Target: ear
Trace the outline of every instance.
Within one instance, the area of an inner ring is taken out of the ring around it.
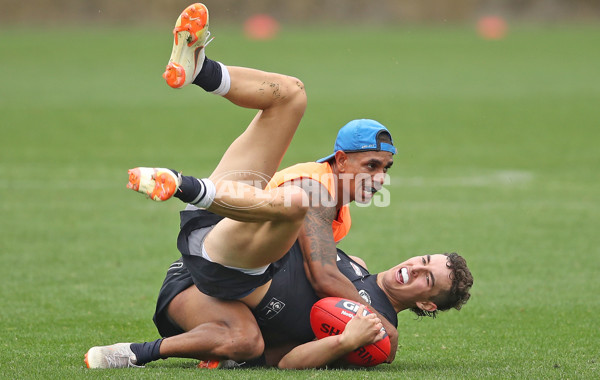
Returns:
[[[343,172],[345,171],[345,167],[347,163],[348,159],[348,157],[346,153],[342,151],[337,151],[335,154],[335,159],[339,172]]]
[[[420,309],[426,311],[432,312],[436,310],[437,310],[437,305],[434,303],[430,301],[426,301],[424,302],[416,302],[416,306]]]

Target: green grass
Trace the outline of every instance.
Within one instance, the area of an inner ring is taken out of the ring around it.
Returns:
[[[475,277],[472,300],[459,312],[451,311],[434,320],[415,321],[411,314],[400,313],[400,348],[394,365],[359,372],[250,370],[227,372],[225,376],[242,379],[307,378],[597,378],[599,356],[600,190],[600,70],[600,27],[569,25],[549,27],[515,27],[503,41],[483,41],[467,27],[344,28],[285,30],[276,41],[246,42],[235,29],[214,27],[209,56],[232,65],[246,65],[294,75],[304,80],[309,96],[308,110],[283,164],[313,160],[330,153],[337,128],[355,117],[377,118],[392,130],[399,153],[391,173],[391,207],[353,208],[354,231],[340,244],[347,252],[364,257],[373,271],[382,270],[416,254],[457,251],[467,258]],[[125,189],[127,168],[141,165],[174,167],[191,174],[207,175],[224,150],[254,114],[192,88],[169,90],[160,77],[171,48],[170,25],[160,25],[153,29],[3,29],[0,35],[3,57],[0,61],[0,176],[1,239],[0,378],[218,378],[224,373],[197,373],[193,361],[176,359],[153,363],[143,370],[91,371],[84,368],[83,355],[90,346],[158,338],[151,320],[155,299],[167,267],[178,255],[175,247],[178,203],[156,205]]]

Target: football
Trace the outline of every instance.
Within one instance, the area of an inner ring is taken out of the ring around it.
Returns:
[[[315,336],[319,339],[329,336],[341,334],[344,330],[347,323],[355,316],[357,311],[361,304],[345,299],[337,297],[327,297],[316,302],[311,309],[310,318],[311,326]],[[375,343],[361,347],[346,355],[344,359],[351,364],[364,367],[370,367],[380,364],[385,361],[389,355],[391,346],[389,338],[386,333],[384,338]]]

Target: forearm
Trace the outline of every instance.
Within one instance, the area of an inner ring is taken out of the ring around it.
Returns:
[[[380,318],[384,328],[390,337],[391,351],[388,360],[391,363],[395,357],[396,349],[397,351],[398,333],[396,327],[391,324],[388,320],[375,309],[367,304],[364,299],[360,296],[353,284],[344,276],[343,276],[335,281],[331,281],[328,286],[324,287],[321,292],[316,292],[321,298],[326,297],[339,297],[349,299],[358,303],[364,304]]]
[[[382,339],[384,334],[381,329],[381,321],[373,314],[364,314],[365,310],[365,306],[360,306],[355,315],[347,324],[342,334],[338,335],[328,336],[321,339],[306,343],[296,347],[283,357],[278,364],[279,368],[297,369],[322,367],[336,360],[358,348],[368,344],[374,343]]]
[[[322,367],[348,353],[358,347],[350,347],[344,344],[344,341],[341,335],[327,337],[322,339],[309,342],[296,347],[283,357],[277,367],[284,369],[294,369],[317,368]]]
[[[365,304],[365,300],[361,297],[352,282],[338,271],[318,271],[319,275],[312,274],[309,264],[305,263],[307,266],[306,272],[318,296],[322,298],[327,297],[339,297],[349,299],[358,303]],[[397,329],[383,316],[371,306],[370,310],[374,312],[381,320],[384,328],[390,337],[391,349],[390,354],[386,362],[390,363],[394,360],[397,349],[398,335]],[[312,270],[316,272],[314,265]],[[315,277],[314,279],[309,277]]]

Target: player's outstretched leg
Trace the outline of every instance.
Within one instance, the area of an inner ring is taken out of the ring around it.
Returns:
[[[198,3],[189,6],[183,11],[177,20],[173,31],[174,39],[172,53],[163,76],[169,86],[176,88],[180,88],[192,82],[201,70],[205,58],[204,47],[211,41],[210,37],[209,26],[209,15],[208,10],[204,4]]]
[[[296,78],[286,75],[266,72],[245,67],[227,66],[220,62],[209,59],[205,53],[205,46],[211,41],[208,29],[208,10],[203,4],[197,3],[189,6],[182,12],[175,24],[173,50],[163,77],[171,87],[180,88],[189,84],[197,85],[209,93],[221,96],[238,106],[259,111],[246,130],[231,145],[210,177],[213,181],[226,180],[254,182],[257,187],[264,188],[270,178],[276,171],[289,145],[303,115],[306,105],[306,96],[303,83]],[[270,148],[264,149],[267,142]]]
[[[302,199],[297,198],[303,194],[301,190],[276,188],[269,190],[263,190],[241,182],[225,180],[219,182],[220,188],[235,189],[235,191],[219,191],[210,179],[201,179],[191,176],[184,176],[172,169],[162,168],[137,167],[128,171],[129,179],[127,187],[145,195],[150,199],[156,201],[165,201],[173,197],[177,198],[183,202],[197,207],[206,209],[222,216],[243,222],[271,222],[276,221],[280,224],[303,218],[304,214],[303,208],[293,204],[302,203]]]

